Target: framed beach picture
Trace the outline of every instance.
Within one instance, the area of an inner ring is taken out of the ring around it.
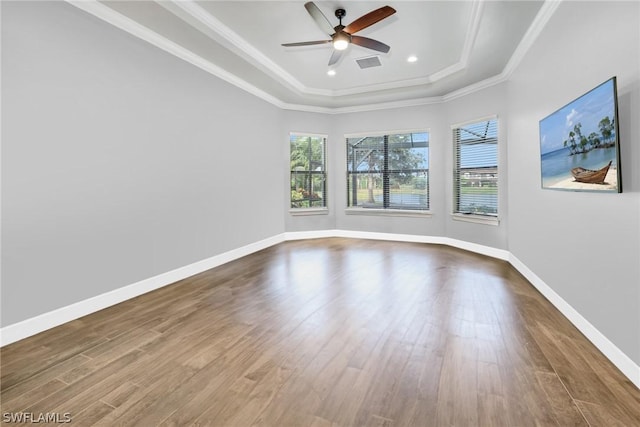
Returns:
[[[540,121],[540,143],[542,188],[560,190],[602,192],[622,192],[621,181],[616,77],[613,77],[546,117]]]

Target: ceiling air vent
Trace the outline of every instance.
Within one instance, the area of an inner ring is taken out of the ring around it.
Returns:
[[[363,57],[365,58],[356,59],[356,61],[361,69],[362,69],[381,66],[381,63],[378,55],[373,55],[375,56]]]

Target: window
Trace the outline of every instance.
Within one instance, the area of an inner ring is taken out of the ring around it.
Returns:
[[[326,136],[294,134],[290,135],[290,164],[291,208],[326,208]]]
[[[498,182],[497,119],[490,119],[453,127],[454,157],[454,213],[471,214],[491,216],[498,216]]]
[[[428,156],[429,134],[425,131],[420,132],[400,133],[370,136],[347,137],[347,175],[348,207],[413,210],[429,210]]]

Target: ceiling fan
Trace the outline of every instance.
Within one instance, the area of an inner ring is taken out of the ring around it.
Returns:
[[[390,50],[390,46],[378,41],[365,37],[354,35],[355,33],[376,23],[394,14],[396,10],[389,6],[383,6],[364,15],[354,21],[346,27],[342,25],[342,18],[346,16],[346,11],[340,8],[335,11],[335,15],[339,20],[339,25],[333,28],[329,21],[320,10],[313,2],[307,2],[304,6],[319,27],[331,37],[331,40],[325,40],[289,43],[281,44],[286,47],[324,44],[333,44],[334,50],[330,58],[328,65],[330,66],[336,63],[341,57],[345,49],[352,43],[363,47],[381,52],[386,53]]]

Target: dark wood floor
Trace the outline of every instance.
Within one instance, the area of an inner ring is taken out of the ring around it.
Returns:
[[[607,361],[580,333],[507,263],[445,246],[332,238],[285,243],[2,348],[2,412],[70,413],[74,425],[95,425],[336,426],[640,426],[640,391]]]

